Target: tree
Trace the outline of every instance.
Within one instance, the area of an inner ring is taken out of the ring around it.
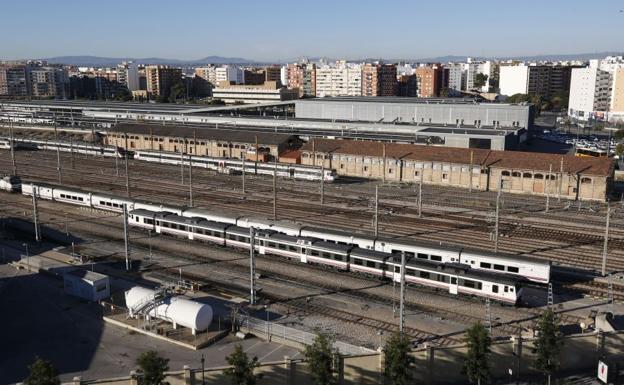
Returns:
[[[473,83],[475,88],[479,88],[483,87],[486,83],[488,78],[488,75],[481,73],[477,73],[474,78]]]
[[[162,384],[166,376],[165,376],[164,372],[169,370],[168,364],[169,360],[160,356],[156,351],[151,350],[142,353],[137,359],[136,362],[143,374],[141,383],[144,385],[158,385]]]
[[[315,339],[311,345],[305,347],[304,356],[308,362],[314,385],[330,385],[334,383],[333,368],[333,358],[334,352],[332,346],[332,338],[323,333],[318,333]]]
[[[483,381],[487,381],[490,375],[488,360],[488,356],[490,352],[491,340],[488,332],[482,324],[478,322],[469,328],[466,332],[466,336],[465,340],[468,349],[466,353],[463,370],[470,382],[479,384]]]
[[[261,378],[261,374],[254,374],[254,371],[259,365],[257,356],[250,360],[240,344],[237,344],[233,353],[226,357],[226,361],[231,367],[224,371],[225,375],[229,377],[232,385],[255,385],[257,379]]]
[[[550,377],[558,369],[559,363],[559,356],[563,343],[562,335],[559,330],[559,326],[558,321],[552,309],[547,309],[540,318],[537,326],[538,332],[538,336],[534,344],[536,352],[536,356],[534,364],[535,368],[546,376]]]
[[[448,97],[449,95],[449,89],[448,87],[444,87],[442,88],[441,88],[440,92],[440,96],[443,97]]]
[[[624,139],[624,129],[620,129],[614,133],[614,137],[616,140],[620,140]]]
[[[51,362],[40,358],[36,356],[34,363],[28,367],[30,372],[29,376],[24,380],[24,385],[60,385],[60,380],[58,376],[58,372]]]
[[[412,374],[411,367],[415,362],[415,358],[410,354],[410,345],[409,340],[404,334],[402,337],[400,333],[395,333],[386,343],[383,350],[385,355],[385,359],[384,376],[394,385],[406,385],[412,383]]]
[[[623,154],[624,156],[624,144],[620,143],[616,145],[615,152],[618,157],[622,157]]]
[[[175,103],[177,99],[181,98],[186,96],[186,88],[185,84],[181,82],[178,82],[172,86],[170,91],[169,100],[171,103]]]

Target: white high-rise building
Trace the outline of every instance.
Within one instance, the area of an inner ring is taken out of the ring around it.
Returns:
[[[225,66],[217,67],[215,71],[216,83],[217,85],[221,82],[234,82],[237,84],[244,84],[244,72],[242,68],[236,66],[228,65],[223,65]]]
[[[622,116],[621,111],[611,111],[615,97],[614,94],[618,92],[619,88],[616,84],[616,74],[620,68],[624,68],[624,57],[610,57],[600,60],[590,60],[590,67],[582,68],[576,68],[572,70],[570,88],[568,116],[584,121],[591,120],[597,120],[602,121],[613,120]]]
[[[462,91],[462,86],[463,82],[462,78],[464,77],[464,69],[462,64],[458,63],[451,63],[444,66],[445,69],[448,69],[448,86],[449,90]]]
[[[347,63],[344,61],[337,61],[334,66],[325,65],[316,68],[316,97],[335,96],[362,96],[361,86],[362,82],[362,66],[359,64]]]
[[[500,67],[499,84],[500,94],[510,96],[516,94],[524,94],[528,93],[529,68],[525,63],[520,65],[505,65]]]
[[[492,77],[492,72],[493,66],[491,61],[475,61],[471,58],[467,58],[467,63],[463,63],[465,74],[465,83],[463,89],[467,91],[476,90],[482,92],[488,92],[490,85],[490,81]],[[484,85],[479,88],[476,88],[474,82],[475,84],[476,77],[478,73],[482,74],[487,75],[487,79]]]
[[[140,89],[139,82],[138,65],[133,62],[123,62],[117,66],[117,81],[122,84],[126,86],[130,91],[135,91]]]

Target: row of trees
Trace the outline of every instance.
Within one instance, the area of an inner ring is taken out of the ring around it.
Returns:
[[[562,111],[567,110],[569,100],[569,96],[565,94],[557,94],[549,98],[543,97],[545,96],[526,94],[515,94],[510,96],[506,100],[506,102],[513,103],[519,103],[526,102],[528,103],[535,104],[538,116],[543,111]]]
[[[538,321],[538,336],[534,343],[535,353],[534,368],[549,379],[559,368],[559,356],[563,342],[556,315],[548,308]],[[490,378],[491,337],[485,327],[478,322],[467,330],[466,335],[467,352],[464,361],[463,371],[470,383],[479,384],[488,382]],[[396,333],[388,339],[383,349],[385,356],[384,376],[388,385],[407,385],[413,383],[413,368],[416,360],[410,353],[410,341],[406,336]],[[337,355],[333,348],[333,341],[327,334],[319,333],[313,343],[305,348],[304,356],[309,366],[310,374],[315,385],[332,385],[336,383],[335,368]],[[224,373],[230,380],[231,385],[255,385],[258,379],[262,378],[262,373],[254,373],[260,364],[257,357],[249,358],[239,343],[226,359],[229,367]],[[169,360],[162,357],[155,351],[148,351],[141,354],[136,362],[142,373],[141,385],[160,385],[164,383]],[[30,366],[30,376],[24,381],[24,385],[60,385],[59,374],[49,361],[37,358],[34,364]]]

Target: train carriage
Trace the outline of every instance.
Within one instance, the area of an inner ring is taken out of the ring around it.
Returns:
[[[307,242],[303,239],[273,232],[262,231],[257,234],[256,241],[258,252],[261,254],[269,254],[276,255],[299,261],[303,263],[307,263],[307,260],[305,251],[307,246],[311,245],[311,240]]]
[[[392,258],[392,256],[385,253],[367,249],[355,248],[351,250],[349,258],[349,270],[353,272],[382,277],[383,278],[392,278],[392,274],[387,265],[388,260]]]
[[[306,247],[306,257],[307,263],[319,264],[333,267],[342,270],[348,270],[349,252],[354,246],[348,245],[343,245],[317,240]]]
[[[237,220],[240,216],[217,211],[218,210],[208,210],[192,208],[193,209],[187,209],[183,211],[182,215],[186,217],[199,217],[209,221],[221,222],[223,223],[236,224]]]

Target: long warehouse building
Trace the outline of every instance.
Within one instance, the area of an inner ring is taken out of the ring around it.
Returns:
[[[422,182],[426,184],[467,188],[486,191],[497,191],[500,184],[503,191],[522,194],[555,196],[571,199],[605,201],[613,181],[615,162],[607,158],[581,158],[570,155],[561,155],[541,153],[440,147],[364,141],[317,139],[305,144],[301,149],[301,163],[335,169],[338,175],[371,179],[378,179],[390,182]]]

